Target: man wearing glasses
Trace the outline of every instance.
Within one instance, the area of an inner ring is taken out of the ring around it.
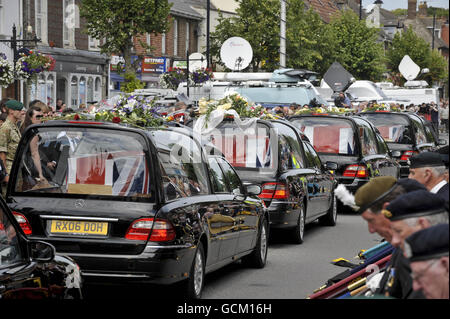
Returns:
[[[449,299],[449,228],[447,224],[440,224],[417,232],[405,239],[405,256],[410,259],[411,265],[414,290],[422,290],[427,299]]]

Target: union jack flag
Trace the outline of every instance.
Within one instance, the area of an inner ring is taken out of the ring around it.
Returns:
[[[259,168],[266,167],[271,167],[271,150],[268,136],[235,135],[213,135],[212,140],[213,144],[220,149],[232,166],[237,167]]]
[[[401,139],[403,130],[403,126],[401,125],[396,125],[392,126],[377,126],[378,129],[384,139],[388,141],[397,142]]]
[[[352,128],[340,126],[305,126],[300,129],[308,138],[310,142],[313,146],[317,152],[330,153],[341,154],[345,154],[352,155],[354,152],[354,145],[353,132]]]
[[[69,167],[67,179],[67,184],[98,185],[111,186],[112,191],[112,195],[125,196],[136,194],[149,194],[149,170],[143,153],[137,152],[115,152],[113,153],[106,153],[80,157],[69,158]]]

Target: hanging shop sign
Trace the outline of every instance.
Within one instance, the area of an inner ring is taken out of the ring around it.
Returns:
[[[154,73],[161,74],[167,71],[168,59],[169,58],[161,57],[144,57],[142,63],[142,73]]]

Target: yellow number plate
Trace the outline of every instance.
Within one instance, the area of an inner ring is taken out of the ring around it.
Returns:
[[[104,222],[77,221],[67,220],[52,220],[51,223],[50,232],[53,234],[69,234],[92,235],[101,235],[106,236],[108,229],[108,223]]]

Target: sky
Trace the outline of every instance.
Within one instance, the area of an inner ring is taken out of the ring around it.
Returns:
[[[382,8],[389,10],[397,9],[398,8],[407,9],[408,4],[408,0],[381,0],[383,1]],[[449,1],[447,0],[428,0],[426,1],[429,8],[430,6],[444,8],[449,8]],[[365,7],[370,4],[374,4],[375,0],[362,0],[363,7]],[[423,0],[418,0],[417,2],[418,4]]]

